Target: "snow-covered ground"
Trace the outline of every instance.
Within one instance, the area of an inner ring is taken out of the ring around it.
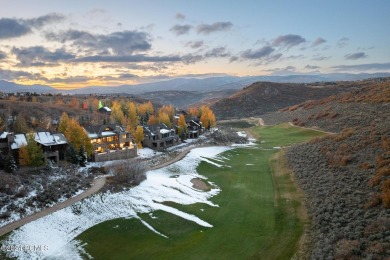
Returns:
[[[3,245],[31,245],[42,246],[42,250],[34,251],[35,250],[15,251],[10,255],[19,259],[39,259],[43,258],[56,259],[81,259],[80,253],[84,251],[81,242],[74,239],[80,234],[91,227],[105,221],[118,218],[137,218],[149,229],[157,235],[166,236],[160,233],[151,226],[143,221],[138,217],[138,213],[151,213],[156,210],[162,210],[176,215],[205,227],[212,227],[212,223],[208,223],[194,215],[189,214],[172,207],[162,204],[162,202],[169,201],[184,204],[202,203],[216,207],[209,199],[220,192],[219,188],[214,188],[207,192],[200,191],[192,187],[191,178],[206,178],[196,173],[196,168],[201,161],[211,163],[216,167],[223,167],[227,159],[217,155],[231,148],[227,147],[206,147],[194,149],[181,160],[164,168],[147,172],[147,179],[137,187],[118,193],[107,193],[95,195],[64,209],[25,225],[19,229],[12,232]],[[213,161],[206,159],[213,157]]]

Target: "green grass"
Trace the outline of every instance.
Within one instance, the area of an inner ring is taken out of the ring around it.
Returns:
[[[206,228],[171,214],[161,211],[153,212],[153,217],[147,214],[143,214],[139,216],[157,230],[170,238],[165,238],[158,235],[149,230],[137,219],[119,219],[108,221],[93,227],[80,235],[77,239],[87,242],[86,251],[96,259],[245,259],[249,258],[258,259],[288,259],[292,257],[297,249],[298,241],[304,229],[304,222],[296,213],[301,204],[296,195],[286,200],[285,194],[295,194],[296,189],[288,174],[270,174],[276,169],[274,157],[277,150],[254,148],[240,148],[225,152],[224,156],[231,159],[225,162],[232,168],[219,168],[203,162],[198,168],[199,173],[208,177],[209,181],[215,183],[222,189],[221,193],[211,199],[218,207],[213,207],[203,204],[181,205],[170,202],[165,203],[187,213],[193,214],[213,225],[213,228]],[[261,137],[265,142],[261,147],[284,146],[297,142],[302,142],[323,134],[308,130],[283,125],[274,127],[252,128],[253,133]],[[279,165],[279,169],[284,168]]]
[[[261,147],[268,148],[279,146],[288,146],[297,143],[304,142],[313,138],[318,137],[324,136],[324,133],[312,130],[297,127],[293,127],[287,124],[281,124],[283,125],[274,126],[256,127],[252,128],[252,132],[262,141],[265,141],[261,145]]]

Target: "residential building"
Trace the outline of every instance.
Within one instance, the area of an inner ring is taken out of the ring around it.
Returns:
[[[45,160],[54,159],[56,163],[58,163],[60,159],[64,159],[64,157],[65,151],[68,145],[68,141],[62,133],[55,133],[53,134],[49,132],[45,132],[41,131],[43,132],[36,132],[35,135],[35,141],[42,147],[44,154]]]
[[[160,150],[164,149],[178,143],[178,137],[176,134],[174,129],[167,127],[165,124],[161,123],[160,124],[154,125],[145,125],[143,126],[144,132],[144,137],[143,146],[151,148],[151,149]]]
[[[34,133],[34,138],[36,142],[40,145],[44,153],[43,159],[48,160],[55,160],[56,163],[58,163],[60,159],[64,159],[64,153],[68,144],[67,140],[63,134],[57,133],[53,134],[49,132],[45,132],[41,131],[43,132],[38,132]],[[21,134],[7,133],[7,138],[8,150],[17,160],[18,156],[19,150],[22,146],[27,146],[27,139],[25,134]],[[4,136],[0,136],[0,145],[3,149],[4,143],[1,138]]]
[[[199,118],[188,118],[190,119],[186,119],[186,121],[188,132],[187,138],[188,138],[192,139],[197,138],[202,134],[204,133],[204,128],[202,125],[202,123]]]
[[[104,161],[125,159],[135,157],[137,156],[137,146],[133,142],[131,134],[123,129],[121,126],[115,125],[98,125],[96,126],[88,126],[84,127],[94,147],[94,153],[90,159],[97,162]]]

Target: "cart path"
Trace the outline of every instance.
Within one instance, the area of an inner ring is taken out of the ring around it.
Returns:
[[[2,236],[26,224],[53,213],[64,208],[69,206],[89,196],[98,191],[104,186],[106,181],[106,177],[102,176],[94,179],[91,187],[82,193],[75,196],[63,202],[56,204],[53,206],[45,209],[11,223],[8,224],[0,228],[0,236]]]
[[[6,225],[0,228],[0,237],[24,225],[43,217],[53,213],[66,207],[70,206],[91,195],[99,191],[105,185],[106,181],[106,176],[100,176],[93,180],[92,186],[88,189],[80,194],[77,195],[63,202],[54,205],[54,206],[47,208],[28,216]],[[200,147],[201,146],[195,146],[183,150],[175,157],[168,161],[152,167],[149,167],[148,170],[155,170],[167,166],[180,160],[186,156],[192,149]]]

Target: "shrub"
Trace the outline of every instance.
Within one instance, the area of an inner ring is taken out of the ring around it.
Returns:
[[[142,181],[146,179],[146,174],[145,176],[146,169],[145,165],[139,162],[129,161],[125,161],[121,163],[116,165],[111,168],[111,172],[113,176],[112,179],[116,184],[119,184],[127,186],[131,186],[140,184]]]
[[[388,179],[384,181],[381,186],[381,193],[382,203],[384,208],[390,208],[390,179]]]
[[[343,239],[338,242],[337,251],[336,249],[335,259],[352,259],[356,258],[357,253],[358,255],[360,243],[356,240],[351,240]]]

